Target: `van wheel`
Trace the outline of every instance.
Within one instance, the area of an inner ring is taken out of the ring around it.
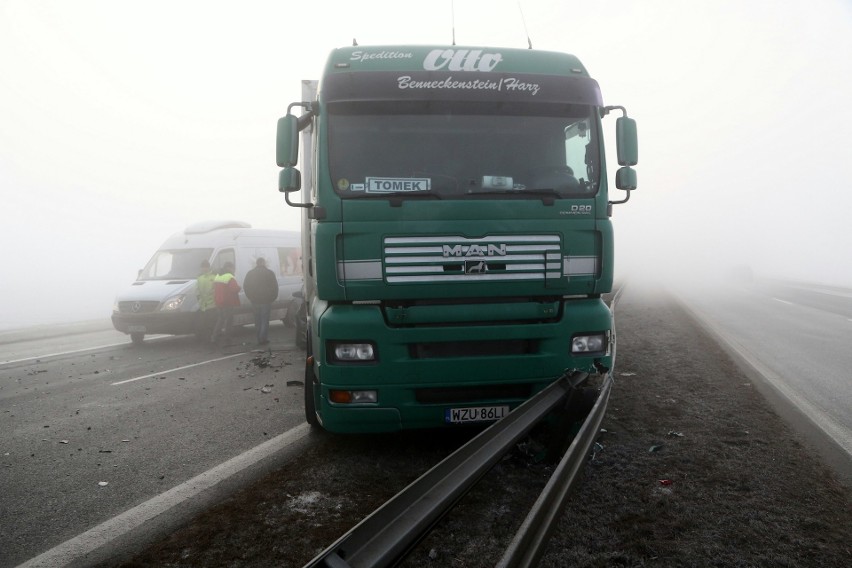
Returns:
[[[144,338],[145,334],[141,332],[131,332],[130,335],[131,340],[134,345],[142,345],[144,341]]]

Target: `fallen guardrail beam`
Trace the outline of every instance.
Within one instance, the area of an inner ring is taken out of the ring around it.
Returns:
[[[509,415],[492,425],[420,477],[363,520],[305,566],[337,568],[377,568],[391,566],[400,561],[463,496],[519,441],[550,412],[560,405],[575,388],[587,378],[588,374],[576,372],[559,379],[512,411]]]
[[[516,568],[537,566],[543,553],[549,537],[562,515],[570,492],[597,436],[605,413],[612,385],[612,376],[608,375],[603,383],[598,398],[588,416],[530,511],[498,564],[496,568]]]

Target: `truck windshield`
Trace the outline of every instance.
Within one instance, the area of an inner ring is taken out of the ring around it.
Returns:
[[[137,280],[162,280],[185,279],[195,279],[201,272],[201,263],[205,260],[209,260],[213,252],[213,248],[200,248],[196,249],[159,250],[147,264]]]
[[[330,114],[328,126],[329,146],[329,168],[334,186],[343,198],[399,196],[458,199],[475,198],[501,198],[507,195],[536,198],[548,194],[564,197],[587,197],[598,191],[599,170],[597,130],[591,107],[583,105],[554,105],[541,108],[531,105],[512,109],[508,114],[503,107],[493,107],[493,113],[479,107],[475,112],[458,108],[407,108],[393,112],[393,108],[371,106],[362,110],[354,105]]]

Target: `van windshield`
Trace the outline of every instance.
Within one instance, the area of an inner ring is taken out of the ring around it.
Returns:
[[[138,280],[162,280],[185,279],[195,279],[201,272],[201,262],[209,260],[213,252],[213,248],[199,248],[197,249],[159,250],[141,272]]]

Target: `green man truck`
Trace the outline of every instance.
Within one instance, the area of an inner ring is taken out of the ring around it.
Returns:
[[[332,50],[320,81],[303,81],[303,101],[292,103],[277,125],[279,188],[289,205],[302,208],[302,256],[308,324],[306,330],[305,407],[307,422],[334,432],[374,432],[494,421],[555,380],[567,374],[592,377],[612,372],[616,344],[612,313],[602,298],[613,284],[612,204],[625,202],[636,187],[637,127],[623,107],[603,106],[599,86],[576,57],[554,51],[454,46],[355,46]],[[615,110],[616,122],[618,168],[614,187],[627,192],[617,201],[610,200],[601,120]]]

